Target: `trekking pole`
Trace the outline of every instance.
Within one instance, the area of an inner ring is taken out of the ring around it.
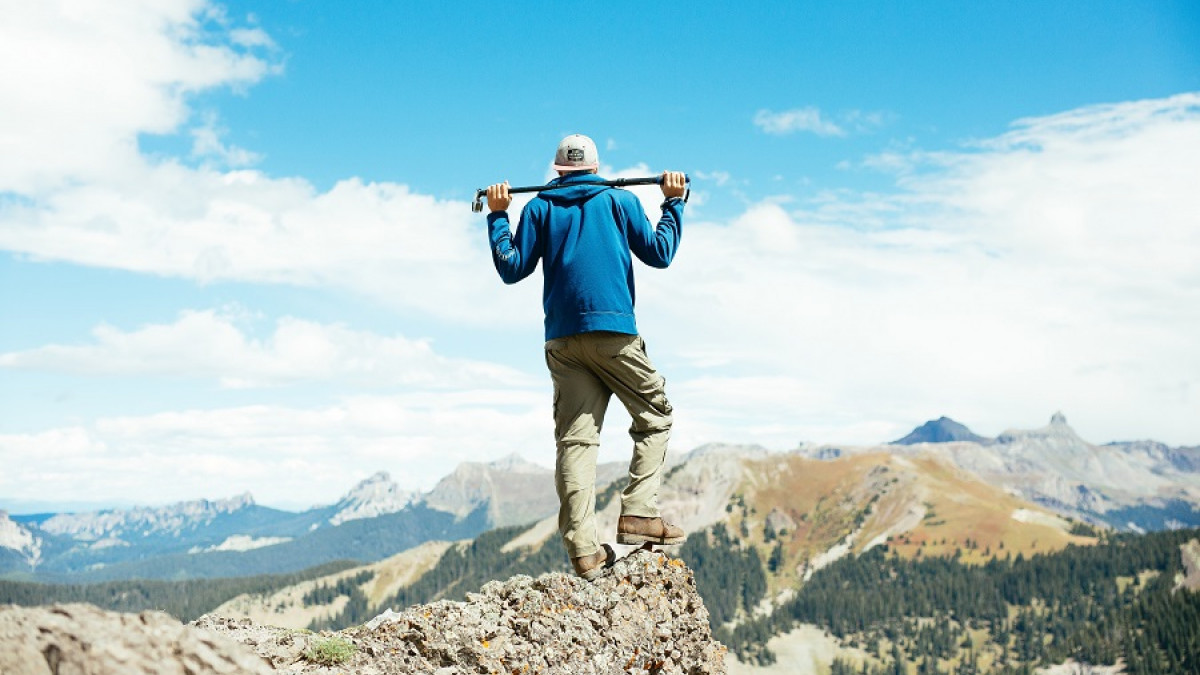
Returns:
[[[652,177],[626,178],[583,183],[587,185],[600,185],[614,187],[620,187],[640,185],[658,185],[662,183],[662,175]],[[513,187],[508,188],[510,194],[538,192],[569,187],[572,185],[563,185],[548,185]],[[472,211],[477,213],[483,211],[483,200],[486,196],[486,187],[476,190],[475,198],[472,204]],[[690,194],[690,177],[685,174],[685,182],[688,186],[682,199],[686,202]]]

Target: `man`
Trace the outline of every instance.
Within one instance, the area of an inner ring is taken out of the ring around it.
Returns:
[[[657,502],[673,412],[664,392],[665,382],[650,363],[634,320],[634,283],[631,254],[652,267],[665,268],[670,264],[679,245],[686,181],[683,173],[665,172],[662,177],[662,217],[652,228],[637,197],[627,191],[598,184],[598,151],[590,138],[578,134],[565,137],[557,149],[554,166],[560,176],[525,207],[514,235],[506,212],[511,203],[508,182],[487,188],[489,234],[494,264],[504,283],[512,284],[529,276],[541,260],[544,280],[545,359],[554,383],[554,415],[557,450],[555,480],[560,503],[559,528],[576,573],[591,581],[616,560],[611,546],[599,544],[595,523],[595,474],[600,432],[610,397],[615,394],[633,418],[629,432],[634,442],[628,485],[622,493],[617,542],[624,544],[680,544],[685,532],[661,519]]]

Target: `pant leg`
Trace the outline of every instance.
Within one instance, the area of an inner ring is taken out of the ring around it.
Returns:
[[[646,352],[644,340],[638,335],[595,334],[595,373],[617,396],[632,417],[632,423],[629,432],[634,445],[629,471],[630,483],[622,494],[622,515],[659,517],[658,496],[661,485],[670,431],[673,422],[672,407],[665,394],[665,379],[655,370]]]
[[[595,476],[600,434],[611,391],[578,357],[581,341],[579,336],[550,340],[546,343],[545,358],[554,386],[554,406],[555,436],[557,445],[555,479],[560,505],[558,524],[568,554],[571,558],[594,554],[600,548],[595,521]]]

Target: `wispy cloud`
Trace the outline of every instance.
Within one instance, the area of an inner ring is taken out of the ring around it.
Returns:
[[[270,504],[330,503],[373,470],[386,469],[407,489],[428,489],[456,463],[503,456],[522,446],[528,459],[553,467],[553,445],[541,441],[550,436],[552,423],[545,409],[548,395],[541,391],[479,389],[454,392],[427,392],[398,396],[356,396],[328,406],[301,408],[271,405],[180,411],[133,417],[106,417],[87,424],[33,433],[0,434],[0,454],[11,459],[0,477],[0,495],[20,499],[41,498],[48,487],[79,500],[111,500],[115,494],[144,503],[163,503],[194,496],[220,497],[251,490],[259,501]],[[502,410],[494,404],[497,400],[506,402]]]
[[[201,283],[232,281],[339,287],[375,297],[388,306],[466,322],[537,321],[537,289],[517,288],[482,306],[475,299],[494,289],[494,273],[478,261],[487,261],[487,246],[465,202],[439,200],[396,184],[344,180],[322,192],[302,177],[275,177],[241,168],[257,159],[253,152],[226,143],[217,117],[202,114],[193,135],[193,156],[202,159],[199,168],[139,152],[139,135],[178,132],[192,117],[188,95],[200,90],[248,85],[279,70],[271,39],[256,28],[235,26],[218,6],[196,0],[169,0],[137,7],[137,21],[123,13],[52,2],[34,3],[0,24],[0,59],[21,63],[28,54],[53,53],[55,58],[33,59],[31,69],[5,69],[0,74],[0,153],[23,161],[0,163],[0,191],[20,198],[0,201],[0,249],[51,260],[195,280]]]
[[[280,69],[267,47],[270,40],[257,29],[231,26],[220,12],[213,12],[209,3],[192,0],[167,0],[138,6],[135,17],[104,4],[45,2],[25,3],[16,11],[5,11],[0,26],[0,62],[24,64],[21,68],[0,68],[0,155],[21,158],[21,162],[0,162],[0,192],[11,191],[30,196],[42,196],[44,190],[70,182],[85,182],[138,165],[137,134],[174,132],[189,116],[188,95],[217,87],[249,85]]]
[[[1048,413],[1062,406],[1085,435],[1099,442],[1137,435],[1193,443],[1200,434],[1194,412],[1200,387],[1200,357],[1192,338],[1200,328],[1200,281],[1194,261],[1200,258],[1199,199],[1191,169],[1200,150],[1200,94],[1087,108],[1050,117],[1021,120],[1006,134],[951,151],[898,153],[888,165],[904,167],[890,193],[830,192],[809,203],[757,204],[729,223],[690,223],[685,246],[668,275],[647,275],[638,295],[646,332],[656,332],[678,353],[725,356],[728,364],[712,370],[739,376],[773,375],[807,385],[772,389],[795,410],[791,427],[795,436],[849,411],[858,420],[913,420],[951,410],[994,434],[1014,424],[1041,424]],[[809,384],[820,396],[799,397]],[[864,441],[847,433],[835,440]]]
[[[203,116],[203,123],[191,129],[190,133],[193,139],[192,156],[206,160],[215,160],[221,167],[238,168],[250,166],[260,161],[262,156],[247,149],[225,143],[223,138],[229,131],[221,126],[215,113]]]
[[[754,124],[760,128],[763,132],[774,135],[784,135],[800,132],[810,132],[822,136],[846,136],[845,130],[824,116],[818,108],[812,106],[777,112],[764,109],[757,112],[754,118]]]
[[[773,135],[787,135],[800,132],[806,132],[826,137],[840,137],[855,133],[868,133],[885,125],[889,117],[887,113],[876,111],[872,112],[852,110],[831,116],[814,106],[808,106],[778,112],[766,109],[759,110],[754,117],[754,124],[765,133]]]
[[[303,382],[393,388],[459,389],[486,386],[532,386],[541,382],[506,366],[467,359],[448,358],[436,353],[428,340],[413,340],[400,335],[387,336],[289,317],[276,320],[273,332],[264,338],[255,338],[232,311],[183,311],[174,323],[149,325],[127,332],[104,324],[93,329],[93,345],[49,345],[27,350],[0,354],[0,367],[93,376],[155,376],[211,378],[230,388],[266,387]]]

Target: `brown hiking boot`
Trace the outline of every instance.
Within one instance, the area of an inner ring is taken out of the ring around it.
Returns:
[[[572,558],[572,566],[577,575],[589,581],[594,580],[600,576],[604,570],[610,567],[615,563],[616,555],[613,549],[606,543],[598,551],[591,555]]]
[[[623,515],[619,518],[617,529],[617,543],[628,545],[651,543],[649,544],[671,545],[682,544],[686,537],[684,531],[679,527],[669,524],[660,517],[655,518]]]

